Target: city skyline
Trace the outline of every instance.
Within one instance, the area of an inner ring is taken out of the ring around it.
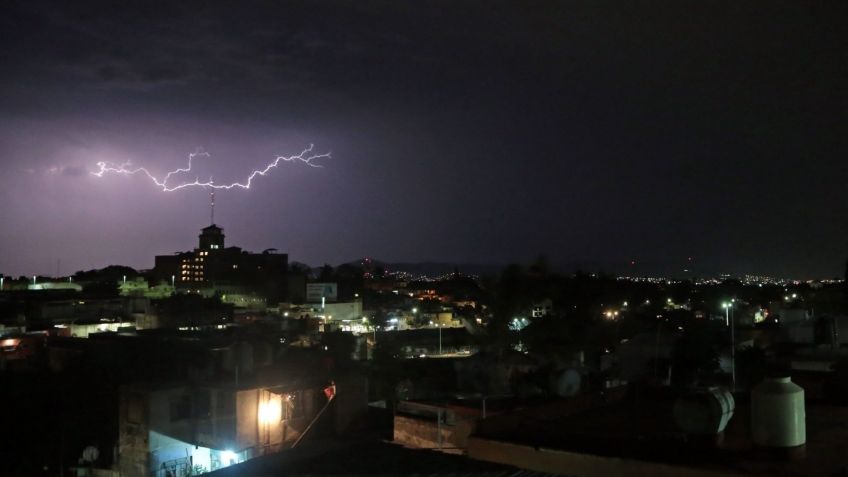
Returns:
[[[161,192],[140,177],[93,177],[98,161],[131,162],[161,175],[181,165],[199,146],[212,155],[197,166],[200,178],[232,183],[280,156],[297,153],[310,144],[334,154],[320,169],[287,162],[248,191],[219,191],[218,222],[248,251],[276,247],[297,261],[318,265],[374,256],[390,262],[527,263],[542,253],[553,263],[652,264],[693,259],[715,272],[809,278],[842,276],[848,245],[843,188],[846,127],[842,117],[845,53],[834,47],[846,38],[838,21],[845,6],[775,2],[766,9],[721,2],[710,6],[547,3],[531,7],[513,3],[469,3],[442,11],[432,5],[332,3],[330,9],[299,2],[238,8],[226,4],[133,6],[119,9],[97,2],[76,5],[31,2],[3,6],[0,131],[0,202],[4,209],[0,243],[0,274],[23,275],[65,273],[117,264],[149,269],[153,255],[187,248],[192,232],[207,224],[208,190]]]

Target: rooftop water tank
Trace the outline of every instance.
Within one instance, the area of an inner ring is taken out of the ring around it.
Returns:
[[[582,377],[578,369],[573,368],[569,368],[562,371],[556,372],[552,378],[552,390],[558,397],[573,397],[577,395],[581,388]]]
[[[786,448],[800,446],[806,443],[805,401],[804,389],[792,382],[790,377],[779,377],[775,378],[767,378],[754,388],[751,393],[752,437],[755,445],[766,447]]]
[[[712,435],[722,433],[735,412],[735,402],[730,391],[716,386],[697,390],[681,397],[674,403],[673,416],[678,427],[688,434],[699,435]]]

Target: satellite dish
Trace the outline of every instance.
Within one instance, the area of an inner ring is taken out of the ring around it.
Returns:
[[[99,457],[99,451],[97,447],[93,446],[88,446],[83,450],[82,457],[83,462],[87,462],[92,463],[96,461]]]
[[[570,368],[555,374],[553,381],[553,390],[556,395],[560,397],[572,397],[578,394],[581,388],[582,377],[578,369]]]

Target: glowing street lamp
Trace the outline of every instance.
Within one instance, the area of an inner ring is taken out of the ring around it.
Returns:
[[[609,320],[614,320],[618,317],[619,313],[617,310],[608,310],[602,314]]]
[[[272,435],[281,423],[283,415],[282,412],[283,400],[282,395],[273,393],[267,390],[261,390],[258,397],[257,416],[257,432],[263,445],[268,446],[273,440]]]
[[[260,403],[258,409],[258,419],[261,424],[269,425],[280,421],[282,416],[281,409],[281,400],[272,395],[268,400]]]
[[[363,316],[362,318],[363,326],[367,333],[367,329],[369,325],[369,321],[367,317]],[[373,345],[376,346],[376,326],[374,325],[370,325],[372,329],[373,337]]]
[[[220,453],[221,460],[223,466],[228,466],[237,463],[237,455],[234,451],[230,450],[225,450]]]
[[[732,391],[735,391],[735,335],[734,324],[731,320],[731,311],[736,300],[732,298],[731,302],[726,302],[722,303],[722,307],[725,309],[726,315],[726,325],[730,328],[731,342],[731,369]]]

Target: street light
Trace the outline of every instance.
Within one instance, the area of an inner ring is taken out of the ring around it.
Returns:
[[[376,347],[376,325],[372,324],[370,324],[368,318],[363,316],[362,320],[365,325],[364,327],[367,333],[367,328],[369,325],[372,329],[373,339],[373,346]]]
[[[734,324],[731,320],[731,312],[735,299],[730,302],[724,302],[722,305],[726,312],[726,324],[730,327],[731,343],[731,369],[732,389],[735,393],[735,384],[736,380],[735,371],[735,328]]]
[[[429,321],[429,325],[432,327],[434,326],[438,328],[439,334],[439,355],[443,354],[442,353],[442,340],[441,325],[439,324],[434,323],[433,321]]]
[[[270,393],[269,397],[264,402],[260,402],[258,409],[258,421],[262,424],[269,425],[280,421],[281,417],[281,398]]]

